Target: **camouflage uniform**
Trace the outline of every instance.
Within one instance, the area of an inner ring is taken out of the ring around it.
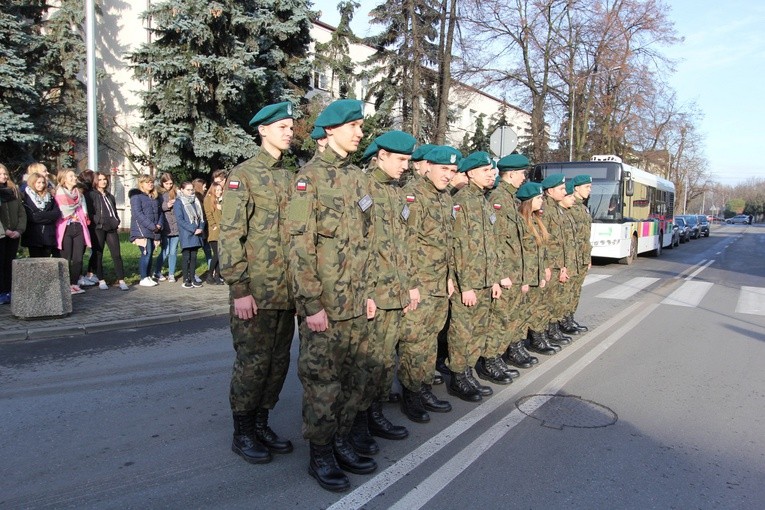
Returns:
[[[591,253],[592,247],[590,242],[592,217],[588,209],[581,198],[576,198],[576,202],[569,210],[576,223],[577,229],[578,249],[581,253],[580,264],[577,275],[573,282],[573,295],[568,312],[572,314],[577,310],[583,284],[588,271],[591,260]]]
[[[525,322],[525,316],[521,314],[520,305],[523,299],[521,287],[524,258],[524,250],[522,242],[523,230],[523,221],[518,212],[519,202],[515,195],[517,189],[509,183],[501,180],[498,186],[490,193],[490,201],[497,214],[496,231],[496,239],[499,273],[502,278],[507,277],[511,279],[512,285],[509,289],[503,288],[502,295],[495,305],[492,319],[494,324],[489,333],[497,352],[486,352],[484,356],[493,357],[502,353],[509,343],[525,337],[525,330],[521,330]]]
[[[498,283],[500,279],[497,273],[497,253],[494,229],[497,218],[496,212],[489,203],[482,189],[471,182],[459,191],[454,198],[454,213],[455,291],[451,299],[452,314],[449,332],[449,367],[452,372],[462,373],[468,368],[474,366],[483,353],[489,336],[491,314],[494,304],[491,296],[493,284]],[[477,304],[469,308],[463,304],[461,293],[470,290],[476,291]],[[496,346],[489,346],[494,350]]]
[[[577,224],[571,208],[567,209],[562,208],[563,228],[566,246],[566,266],[570,277],[568,282],[563,285],[565,297],[563,301],[562,312],[562,317],[573,311],[571,308],[577,293],[578,282],[580,277],[580,270],[582,266],[582,259],[581,240],[579,237],[579,228]]]
[[[231,308],[230,324],[236,355],[230,389],[230,402],[233,412],[248,412],[258,408],[271,409],[275,406],[289,367],[291,341],[294,335],[294,306],[286,277],[287,249],[283,218],[292,173],[285,168],[265,150],[260,149],[255,156],[232,169],[223,199],[219,250],[221,274],[229,285]],[[258,307],[257,315],[248,320],[239,319],[234,312],[233,299],[252,295]]]
[[[298,361],[298,374],[304,388],[303,405],[303,435],[307,440],[320,445],[328,444],[335,434],[347,436],[359,408],[367,377],[368,324],[366,317],[366,303],[372,291],[368,283],[368,267],[373,238],[372,225],[373,204],[367,178],[360,170],[328,146],[323,152],[314,156],[294,177],[287,212],[287,226],[290,237],[290,254],[289,277],[300,322],[300,351]],[[323,310],[327,312],[329,327],[325,332],[314,332],[308,328],[304,319]]]
[[[549,233],[549,240],[547,246],[547,256],[552,273],[551,279],[542,290],[548,322],[557,321],[563,317],[565,305],[565,292],[559,279],[561,269],[566,266],[567,252],[571,247],[567,245],[564,230],[564,211],[553,198],[545,195],[544,200],[542,220]]]
[[[404,316],[399,347],[399,382],[410,391],[418,392],[423,384],[432,384],[433,380],[437,343],[437,335],[446,322],[449,304],[447,283],[452,274],[453,262],[452,215],[452,200],[448,193],[438,190],[428,178],[413,178],[404,189],[409,207],[409,247],[411,288],[419,288],[421,300],[416,310],[410,311]]]
[[[545,279],[545,268],[550,266],[547,257],[547,243],[538,245],[532,231],[523,218],[519,216],[519,224],[522,231],[521,240],[523,252],[521,277],[519,285],[529,285],[530,289],[522,298],[519,313],[526,319],[521,329],[524,333],[529,329],[536,331],[542,331],[547,327],[549,320],[544,305],[544,289],[540,287],[541,280]]]
[[[375,247],[372,257],[373,261],[375,285],[374,299],[377,306],[377,313],[370,326],[372,341],[369,346],[369,382],[361,409],[367,409],[372,402],[387,399],[395,375],[396,345],[398,341],[404,308],[408,305],[410,284],[408,271],[409,263],[408,242],[409,230],[407,225],[410,214],[409,204],[397,182],[379,168],[375,168],[369,173],[371,195],[375,204],[373,216]]]

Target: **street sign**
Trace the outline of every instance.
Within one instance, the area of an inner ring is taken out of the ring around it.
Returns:
[[[492,153],[496,156],[500,158],[511,153],[517,146],[518,142],[516,133],[508,126],[500,126],[490,135],[490,148]]]

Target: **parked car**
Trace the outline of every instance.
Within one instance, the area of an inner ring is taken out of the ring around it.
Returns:
[[[679,234],[679,243],[685,243],[691,239],[691,229],[683,217],[677,216],[674,220],[674,224],[677,226]]]
[[[726,220],[726,223],[731,224],[751,224],[750,216],[749,215],[745,215],[741,214],[743,215],[737,215],[733,217]]]
[[[696,239],[700,237],[700,229],[698,220],[696,215],[683,215],[675,217],[684,219],[690,230],[690,239]]]
[[[700,232],[700,236],[709,237],[710,233],[710,225],[708,219],[705,215],[698,215],[697,218]]]
[[[672,240],[669,249],[672,249],[679,246],[680,242],[680,229],[678,225],[674,223],[672,230]]]

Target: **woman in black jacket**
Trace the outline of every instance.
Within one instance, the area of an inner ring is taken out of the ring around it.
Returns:
[[[21,238],[21,245],[28,248],[30,257],[45,257],[58,256],[56,233],[56,222],[61,216],[60,210],[49,190],[47,178],[43,175],[35,172],[29,175],[23,195],[23,203],[27,217],[27,228]]]
[[[97,240],[93,245],[92,256],[94,260],[95,274],[99,281],[99,289],[107,290],[108,286],[104,279],[103,261],[104,247],[108,246],[113,262],[120,289],[126,291],[128,287],[124,279],[124,270],[121,255],[118,228],[121,222],[117,213],[115,197],[109,192],[110,184],[109,175],[104,173],[95,173],[93,181],[93,188],[89,193],[92,206],[92,225],[94,234]]]

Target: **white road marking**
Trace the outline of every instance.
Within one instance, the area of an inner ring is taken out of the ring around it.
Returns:
[[[599,298],[623,300],[628,298],[659,280],[659,278],[647,277],[635,277],[628,281],[598,295]]]
[[[599,282],[600,281],[611,277],[613,275],[601,274],[588,274],[585,278],[584,283],[583,281],[583,286],[586,286],[590,284]]]
[[[715,261],[716,260],[712,259],[705,263],[703,261],[699,264],[703,264],[704,265],[700,267],[688,276],[687,275],[686,280],[691,280],[705,269]]]
[[[759,287],[742,286],[741,289],[735,311],[737,313],[760,315],[765,315],[765,288]]]
[[[682,285],[663,300],[660,304],[665,304],[689,307],[696,307],[714,284],[710,282],[686,281]]]

